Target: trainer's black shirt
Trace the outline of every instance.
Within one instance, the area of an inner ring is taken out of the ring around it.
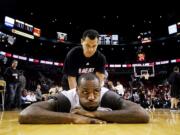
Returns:
[[[78,78],[81,74],[85,73],[96,72],[104,73],[105,71],[106,58],[105,57],[102,53],[97,50],[94,55],[89,58],[85,57],[83,53],[83,49],[82,46],[79,46],[75,47],[71,50],[68,53],[66,57],[64,62],[63,73],[62,83],[63,89],[68,90],[69,88],[68,82],[67,80],[67,76],[71,76],[76,77]]]

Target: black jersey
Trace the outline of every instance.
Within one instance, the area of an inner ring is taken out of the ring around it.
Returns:
[[[97,50],[94,55],[89,58],[85,57],[83,53],[83,50],[82,46],[78,46],[69,51],[65,59],[63,70],[63,75],[62,84],[63,86],[67,85],[68,86],[67,76],[71,76],[76,77],[78,78],[81,74],[86,73],[97,72],[104,73],[105,71],[106,58],[105,57],[102,53]]]

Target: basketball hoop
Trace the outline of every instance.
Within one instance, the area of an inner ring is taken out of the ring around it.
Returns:
[[[154,77],[155,75],[154,65],[145,65],[142,64],[133,66],[134,68],[134,76],[137,77],[143,78],[143,76],[146,81],[147,79],[148,81],[149,77]]]
[[[147,72],[146,74],[142,74],[142,75],[141,79],[143,76],[145,80],[148,80],[149,78],[149,74]]]

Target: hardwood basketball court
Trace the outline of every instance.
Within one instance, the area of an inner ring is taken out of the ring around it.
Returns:
[[[174,112],[170,112],[169,109],[165,110],[161,109],[153,111],[149,111],[151,118],[150,123],[146,124],[109,124],[97,125],[89,124],[85,125],[69,124],[70,125],[64,124],[59,124],[39,125],[22,125],[18,123],[18,111],[10,111],[0,112],[0,135],[180,135],[180,111]]]

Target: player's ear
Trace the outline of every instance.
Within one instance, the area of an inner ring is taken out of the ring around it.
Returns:
[[[76,87],[76,91],[77,93],[79,89],[77,85]]]
[[[81,38],[81,46],[84,40]]]
[[[77,85],[76,90],[76,92],[79,96],[79,89]]]

